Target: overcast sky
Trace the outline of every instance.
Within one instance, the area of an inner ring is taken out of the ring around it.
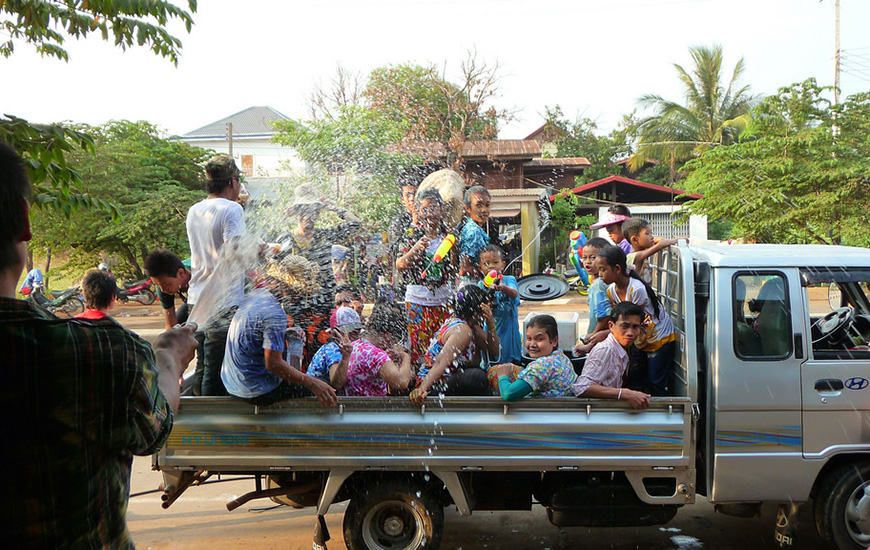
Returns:
[[[771,94],[779,87],[814,76],[823,85],[833,84],[834,0],[431,0],[246,0],[200,0],[192,33],[175,32],[183,42],[182,58],[177,67],[143,49],[122,52],[97,38],[67,42],[70,63],[39,57],[30,46],[18,44],[11,59],[0,58],[0,111],[40,122],[68,120],[98,124],[111,119],[146,120],[179,135],[254,105],[268,105],[293,118],[305,118],[305,97],[318,80],[329,81],[338,64],[364,74],[377,66],[408,62],[446,64],[448,78],[469,49],[475,48],[483,59],[503,65],[500,105],[518,109],[518,120],[502,130],[501,138],[522,138],[541,124],[545,106],[561,105],[566,115],[593,117],[605,131],[634,108],[639,95],[653,92],[677,101],[681,93],[672,64],[690,65],[688,46],[718,42],[724,46],[728,73],[741,55],[748,66],[743,80],[756,93]],[[845,95],[870,89],[870,0],[841,0],[841,46],[847,60],[841,86]]]

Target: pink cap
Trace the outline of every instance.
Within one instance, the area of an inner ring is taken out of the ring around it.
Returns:
[[[631,218],[629,216],[614,214],[608,211],[603,216],[596,224],[590,225],[590,229],[597,229],[611,225],[623,222]]]

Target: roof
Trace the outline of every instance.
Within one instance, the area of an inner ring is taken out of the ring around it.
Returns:
[[[601,187],[617,184],[628,188],[663,193],[673,196],[683,195],[687,198],[694,199],[699,199],[704,196],[700,194],[685,194],[685,191],[656,184],[649,183],[620,176],[610,176],[569,190],[574,194],[581,194],[589,192]],[[617,197],[614,202],[634,202],[632,201],[622,201]],[[557,194],[549,196],[551,201],[555,199]]]
[[[824,245],[747,244],[742,245],[693,245],[689,247],[694,258],[706,262],[715,267],[760,268],[814,267],[829,268],[836,266],[853,267],[870,267],[870,249],[853,247]]]
[[[268,106],[254,106],[182,135],[182,139],[191,138],[225,137],[227,132],[227,123],[233,123],[233,136],[258,136],[273,135],[277,133],[270,123],[274,121],[290,120],[288,117]]]
[[[542,152],[537,142],[533,140],[471,140],[463,143],[461,152],[461,156],[466,160],[513,159],[532,159],[541,156]],[[405,141],[400,144],[388,149],[395,149],[408,154],[415,154],[427,157],[441,158],[446,157],[446,150],[442,142],[430,141]]]
[[[525,163],[523,167],[530,168],[581,168],[585,169],[591,166],[591,164],[586,157],[560,157],[558,158],[546,158],[534,159]]]

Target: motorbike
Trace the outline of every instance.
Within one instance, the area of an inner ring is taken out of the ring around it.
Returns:
[[[131,300],[135,301],[143,305],[152,305],[156,299],[156,295],[153,289],[153,283],[151,279],[146,279],[123,284],[123,288],[118,288],[118,299],[123,302],[127,303]]]
[[[32,288],[30,293],[25,297],[25,301],[29,301],[45,309],[54,314],[61,313],[71,318],[79,313],[83,312],[85,308],[84,303],[80,296],[81,291],[79,287],[72,287],[62,291],[52,291],[50,300],[45,294],[45,289],[43,285],[36,283]]]

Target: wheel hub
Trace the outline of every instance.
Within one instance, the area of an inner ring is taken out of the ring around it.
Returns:
[[[850,496],[845,510],[847,531],[853,540],[864,546],[870,545],[870,480],[859,486],[855,490]]]
[[[385,519],[383,528],[385,533],[391,536],[396,537],[403,533],[404,527],[404,523],[401,518],[395,516],[391,516]]]

